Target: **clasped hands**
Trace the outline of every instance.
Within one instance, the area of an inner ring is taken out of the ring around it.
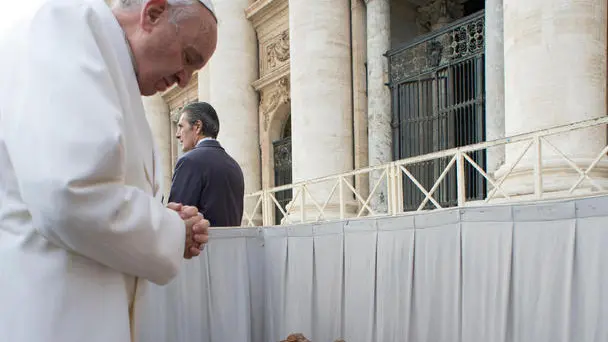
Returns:
[[[199,255],[204,246],[208,241],[208,235],[209,221],[205,219],[202,215],[199,215],[198,209],[193,206],[184,206],[181,204],[172,202],[167,205],[168,208],[177,212],[184,221],[186,226],[186,231],[184,255],[184,259],[191,259],[191,258]]]

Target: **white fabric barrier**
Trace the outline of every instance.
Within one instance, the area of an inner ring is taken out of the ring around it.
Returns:
[[[608,341],[608,256],[608,196],[575,200],[535,204],[442,210],[397,217],[267,228],[214,229],[203,257],[185,263],[182,274],[168,286],[150,288],[139,342],[220,342],[276,342],[295,332],[301,332],[314,342],[330,342],[342,337],[348,342],[390,341],[477,342],[592,342]]]

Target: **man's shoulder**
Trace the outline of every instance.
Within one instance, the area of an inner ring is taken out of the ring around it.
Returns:
[[[181,158],[189,162],[194,162],[198,161],[212,153],[209,149],[198,147],[195,148],[185,153]]]
[[[177,168],[182,167],[200,167],[205,164],[205,161],[208,161],[210,157],[208,151],[202,151],[199,149],[194,149],[184,153],[176,162]]]
[[[216,158],[224,152],[223,148],[213,145],[204,144],[200,144],[193,149],[188,152],[183,156],[187,156],[191,159],[195,159],[195,160],[203,158]]]
[[[187,164],[207,167],[208,168],[225,168],[227,164],[235,168],[241,169],[237,161],[231,156],[219,145],[206,145],[205,144],[198,146],[194,149],[187,152],[180,159],[182,164]],[[221,160],[221,164],[217,162]]]
[[[183,165],[189,165],[193,163],[197,162],[198,158],[191,153],[193,151],[188,151],[178,158],[176,165],[179,167]]]

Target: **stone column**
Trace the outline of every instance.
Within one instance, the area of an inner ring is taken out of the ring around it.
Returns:
[[[351,0],[351,19],[352,41],[352,63],[353,85],[353,109],[354,113],[353,117],[354,137],[354,168],[359,169],[369,166],[368,155],[368,138],[367,91],[367,86],[366,82],[367,78],[365,65],[367,61],[366,8],[364,0]],[[367,198],[369,194],[369,178],[367,174],[360,174],[355,178],[356,185],[356,189],[363,198]]]
[[[499,139],[505,137],[505,115],[504,78],[504,56],[503,11],[503,0],[485,0],[485,81],[486,103],[486,141]],[[504,145],[492,148],[487,151],[487,171],[491,173],[495,171],[504,163],[505,157]]]
[[[607,47],[606,10],[606,0],[580,0],[560,1],[558,6],[554,0],[504,0],[505,80],[505,134],[509,136],[598,117],[606,115],[606,51]],[[606,126],[590,129],[580,130],[548,139],[559,149],[581,167],[586,168],[606,144]],[[566,190],[576,181],[578,174],[546,146],[542,151],[543,159],[543,188],[544,192]],[[505,186],[506,190],[516,195],[525,195],[533,192],[533,169],[535,154],[534,149],[523,160]],[[520,154],[521,146],[506,146],[506,165],[496,174],[500,177]],[[590,177],[606,177],[607,168],[604,164]]]
[[[207,102],[209,103],[210,99],[210,78],[209,71],[210,67],[213,63],[213,57],[209,62],[206,67],[198,71],[197,75],[198,79],[198,101]]]
[[[250,84],[257,79],[257,42],[255,32],[251,23],[245,16],[245,10],[249,4],[249,0],[213,0],[218,20],[218,42],[215,54],[210,61],[208,67],[209,87],[200,88],[204,91],[199,92],[199,96],[202,101],[201,92],[209,92],[209,102],[217,111],[220,121],[220,131],[218,139],[227,152],[238,162],[243,171],[245,183],[245,194],[260,190],[260,158],[258,124],[258,96]],[[250,213],[257,203],[248,200],[245,204],[245,211]],[[206,78],[203,72],[200,77]]]
[[[339,0],[329,1],[314,0],[310,1],[292,1],[289,5],[290,59],[291,67],[292,155],[293,181],[298,182],[345,172],[353,169],[352,98],[350,35],[350,6],[348,0]],[[334,184],[324,184],[310,189],[315,200],[322,206]],[[337,201],[339,195],[337,190],[328,206],[326,218],[334,217],[338,209]],[[314,208],[310,201],[307,207]],[[297,198],[293,204],[299,205]],[[317,212],[312,208],[311,213]]]
[[[384,55],[390,48],[390,0],[367,0],[367,54],[368,86],[368,118],[369,152],[369,165],[373,166],[387,163],[392,160],[391,102],[390,90],[386,85],[388,81],[388,60]],[[386,176],[376,190],[372,199],[372,209],[377,212],[387,212],[388,206],[388,200],[386,186]],[[375,172],[370,175],[369,187],[371,191],[379,181],[382,172]]]
[[[170,120],[169,107],[160,94],[147,97],[142,97],[145,113],[158,149],[162,162],[163,184],[163,194],[166,202],[171,186],[173,166],[172,164],[171,141],[173,137],[171,133],[171,124]]]

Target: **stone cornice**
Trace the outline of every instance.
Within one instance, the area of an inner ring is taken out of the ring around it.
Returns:
[[[252,22],[255,28],[256,28],[274,16],[282,10],[288,7],[288,0],[257,0],[245,10],[245,14],[247,18]]]
[[[268,86],[272,84],[290,73],[290,64],[288,61],[287,63],[278,68],[274,70],[268,74],[257,80],[252,83],[253,88],[257,91],[259,91]]]

